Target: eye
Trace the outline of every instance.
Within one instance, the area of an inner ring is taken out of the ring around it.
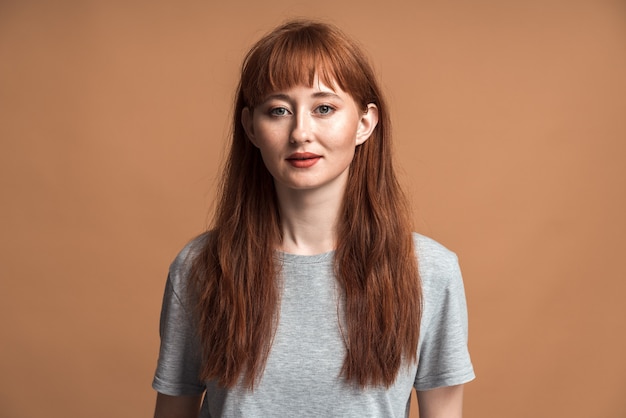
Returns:
[[[286,116],[289,112],[286,108],[282,107],[277,107],[270,109],[270,112],[269,112],[271,116],[278,116],[278,117],[282,116]]]
[[[318,114],[326,115],[331,113],[335,110],[334,109],[332,106],[326,105],[319,105],[316,110]]]

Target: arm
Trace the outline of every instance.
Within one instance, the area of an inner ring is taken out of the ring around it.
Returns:
[[[201,395],[191,396],[172,396],[158,393],[157,396],[154,418],[198,418],[199,414],[200,404],[202,397]]]
[[[186,248],[179,255],[170,267],[164,293],[160,319],[160,335],[161,341],[157,366],[152,384],[157,394],[154,418],[198,418],[202,396],[205,391],[206,387],[199,377],[201,366],[201,349],[196,335],[194,318],[191,313],[190,300],[187,296],[186,289],[187,281],[185,260],[188,253]]]
[[[423,391],[417,391],[420,418],[462,418],[463,390],[463,385],[452,386],[444,387]]]

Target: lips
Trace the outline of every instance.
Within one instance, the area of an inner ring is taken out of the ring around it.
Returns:
[[[321,158],[321,156],[313,153],[304,152],[302,153],[296,153],[292,154],[286,159],[288,163],[297,168],[307,168],[312,166],[318,162]]]

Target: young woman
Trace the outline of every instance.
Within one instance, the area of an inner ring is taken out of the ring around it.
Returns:
[[[186,246],[170,267],[161,316],[161,349],[153,386],[158,392],[155,417],[407,417],[411,388],[417,388],[421,417],[460,417],[462,413],[462,385],[475,377],[467,348],[467,322],[464,290],[456,256],[433,240],[411,232],[409,211],[396,179],[392,163],[389,114],[370,65],[356,44],[334,27],[316,22],[292,21],[276,29],[255,44],[244,60],[234,115],[232,143],[223,176],[213,227]]]

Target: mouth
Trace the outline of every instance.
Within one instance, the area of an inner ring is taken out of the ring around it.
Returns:
[[[294,153],[287,157],[287,160],[303,160],[316,158],[320,158],[322,156],[313,153],[305,152],[297,152],[299,153]]]
[[[312,166],[318,162],[321,158],[321,156],[317,154],[305,152],[303,153],[293,153],[286,159],[288,163],[297,168],[307,168]]]

